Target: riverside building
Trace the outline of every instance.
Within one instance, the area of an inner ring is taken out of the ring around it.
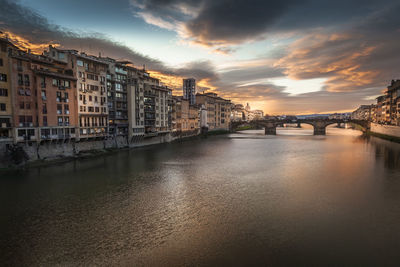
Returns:
[[[78,139],[99,138],[106,138],[108,135],[108,110],[107,103],[106,78],[107,64],[100,60],[96,57],[87,55],[84,53],[79,53],[75,50],[63,50],[55,48],[50,45],[49,50],[45,52],[46,55],[59,61],[66,63],[66,68],[71,69],[73,75],[77,80],[77,88],[76,88],[78,108],[78,118],[79,126]]]
[[[215,93],[205,93],[201,94],[197,93],[196,96],[196,100],[198,104],[202,105],[206,108],[207,112],[207,124],[209,130],[229,130],[230,121],[231,115],[231,107],[232,105],[230,100],[224,99],[220,97]]]
[[[10,66],[9,49],[17,49],[14,45],[5,38],[0,38],[0,142],[5,141],[12,141],[12,127],[14,126],[12,116],[13,107],[12,100],[11,79]]]

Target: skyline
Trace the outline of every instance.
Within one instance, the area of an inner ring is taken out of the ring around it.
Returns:
[[[11,40],[39,52],[51,44],[62,48],[75,49],[96,55],[100,52],[105,56],[131,60],[137,68],[145,64],[150,73],[182,94],[182,78],[194,76],[198,81],[199,90],[217,91],[221,95],[241,104],[249,103],[255,109],[262,109],[269,114],[300,114],[341,112],[354,110],[361,104],[372,103],[392,79],[398,78],[399,68],[397,63],[400,58],[395,49],[399,42],[400,22],[396,15],[400,5],[394,1],[354,1],[350,3],[321,1],[247,1],[181,1],[177,0],[165,1],[152,0],[148,1],[86,1],[82,3],[78,1],[58,2],[46,0],[30,1],[26,0],[16,1],[0,0],[0,30],[9,34]]]

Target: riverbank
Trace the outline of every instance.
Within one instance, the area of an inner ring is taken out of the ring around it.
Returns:
[[[123,150],[127,150],[146,147],[175,142],[181,142],[209,136],[228,134],[228,130],[216,130],[203,133],[197,131],[193,131],[185,133],[169,133],[158,136],[148,138],[144,138],[139,141],[130,144],[127,139],[121,136],[104,140],[96,140],[76,142],[72,141],[66,143],[62,142],[48,143],[39,144],[35,143],[21,143],[14,145],[9,144],[8,149],[6,144],[2,144],[0,156],[0,170],[36,167],[59,164],[78,159],[85,159],[97,157],[107,154],[111,154]]]
[[[371,128],[369,132],[368,133],[369,135],[377,137],[394,142],[399,143],[400,143],[400,127],[398,126],[387,125],[383,125],[375,123],[371,123]]]

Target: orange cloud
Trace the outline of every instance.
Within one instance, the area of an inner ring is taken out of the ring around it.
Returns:
[[[30,50],[31,52],[41,54],[49,45],[50,44],[56,47],[60,47],[60,44],[56,43],[33,43],[27,39],[26,39],[11,32],[7,31],[4,32],[4,37],[8,38],[13,44],[22,50]]]
[[[327,91],[334,92],[352,91],[372,83],[380,73],[378,70],[363,70],[360,62],[368,57],[376,50],[376,46],[368,46],[362,43],[357,42],[358,36],[352,36],[348,34],[333,34],[329,35],[323,34],[317,34],[313,35],[309,35],[293,43],[290,48],[290,53],[276,62],[273,66],[284,68],[286,75],[293,79],[307,79],[324,76],[329,78],[325,83]]]

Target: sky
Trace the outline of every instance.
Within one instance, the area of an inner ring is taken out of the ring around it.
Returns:
[[[65,48],[88,52],[92,54],[130,60],[137,67],[145,67],[153,75],[174,89],[174,93],[182,94],[182,77],[196,77],[199,92],[212,91],[231,99],[235,103],[250,104],[253,109],[262,109],[267,114],[300,114],[345,112],[355,110],[359,105],[374,103],[376,97],[382,93],[392,79],[400,79],[400,2],[391,0],[227,0],[52,0],[0,0],[0,30],[8,34],[9,38],[18,44],[39,53],[50,44]]]

